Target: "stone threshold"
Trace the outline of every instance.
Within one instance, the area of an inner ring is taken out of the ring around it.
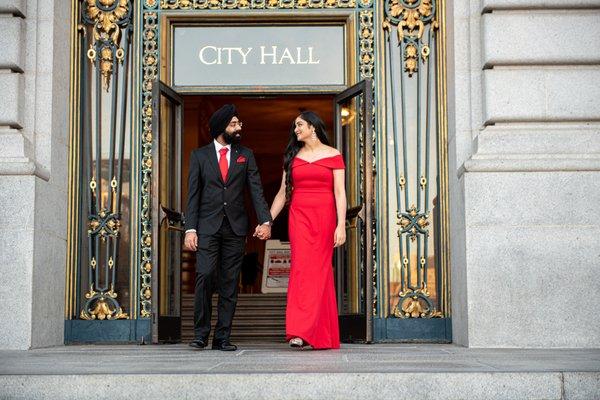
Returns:
[[[380,344],[376,345],[343,345],[341,350],[315,351],[295,351],[279,344],[240,344],[240,350],[230,353],[209,350],[195,351],[184,345],[132,346],[71,346],[25,351],[0,351],[0,399],[70,399],[93,398],[132,399],[314,399],[514,399],[600,399],[600,350],[590,349],[475,349],[449,345]]]

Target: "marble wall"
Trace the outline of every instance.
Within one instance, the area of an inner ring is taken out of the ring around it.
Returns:
[[[65,267],[67,214],[67,183],[68,131],[70,2],[47,0],[0,0],[0,84],[0,274],[2,278],[0,285],[0,321],[0,349],[23,349],[63,344]]]
[[[503,0],[455,1],[449,5],[450,72],[449,77],[451,205],[453,335],[456,343],[472,347],[600,347],[600,319],[594,317],[600,305],[600,153],[600,84],[600,1],[519,1]]]

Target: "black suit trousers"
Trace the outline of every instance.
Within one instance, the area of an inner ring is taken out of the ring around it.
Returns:
[[[221,226],[214,235],[198,234],[198,246],[196,264],[195,296],[194,311],[194,328],[195,338],[207,342],[211,328],[213,281],[216,272],[216,289],[219,295],[218,302],[218,318],[213,341],[220,341],[229,340],[234,315],[237,301],[238,284],[245,247],[245,236],[236,235],[232,229],[227,217],[224,216]]]

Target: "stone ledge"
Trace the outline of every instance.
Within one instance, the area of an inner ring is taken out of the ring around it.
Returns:
[[[144,399],[263,399],[267,398],[282,399],[392,399],[397,398],[424,399],[504,399],[508,400],[545,399],[563,399],[562,392],[570,393],[570,398],[585,398],[578,395],[590,392],[586,382],[570,379],[564,383],[570,387],[563,387],[563,377],[561,373],[452,373],[323,373],[215,374],[207,375],[197,374],[115,375],[6,375],[0,377],[3,398],[52,399],[108,398],[139,399],[142,394]],[[595,378],[600,379],[600,374],[595,373]],[[571,372],[570,377],[578,375]]]
[[[501,156],[473,156],[464,163],[457,171],[457,176],[460,177],[466,172],[509,172],[564,171],[600,171],[600,155],[585,157],[586,156],[575,157],[550,155],[530,154],[504,154]]]
[[[600,0],[519,0],[482,0],[482,12],[489,12],[496,9],[577,9],[600,8]]]
[[[520,155],[533,154],[548,158],[559,156],[578,158],[587,155],[594,155],[600,158],[600,123],[511,123],[509,124],[499,124],[488,126],[481,130],[473,142],[473,147],[477,156],[504,155]]]
[[[567,66],[537,66],[528,66],[497,67],[484,71],[483,91],[484,99],[484,124],[519,122],[575,122],[600,121],[600,109],[596,101],[600,96],[600,86],[592,84],[600,80],[600,66],[585,66],[581,65]]]
[[[0,48],[3,50],[0,53],[0,68],[5,69],[9,69],[16,72],[23,72],[25,68],[24,49],[24,36],[25,24],[22,18],[6,18],[0,14]]]
[[[35,162],[30,160],[29,158],[0,158],[0,176],[7,175],[33,175],[48,182],[50,179],[50,175],[48,171]]]
[[[16,16],[22,17],[26,17],[26,0],[0,0],[0,14],[12,14]]]
[[[108,398],[153,399],[256,398],[391,399],[560,399],[564,391],[563,381],[570,385],[566,392],[580,397],[594,388],[594,380],[600,378],[600,349],[475,349],[446,344],[375,344],[371,345],[343,344],[339,350],[323,351],[295,351],[284,344],[283,336],[280,341],[264,341],[252,344],[243,344],[236,352],[194,351],[187,344],[165,345],[107,345],[63,346],[25,351],[0,351],[0,392],[7,398]],[[567,372],[581,379],[563,379]]]
[[[23,74],[17,73],[0,73],[0,93],[2,93],[2,97],[0,99],[0,125],[18,129],[23,127],[23,109],[23,94],[22,92],[25,87]]]
[[[496,65],[517,65],[534,64],[539,65],[550,64],[600,64],[600,9],[596,10],[502,10],[482,15],[482,61],[485,66],[490,67]],[[567,40],[568,36],[578,40]]]

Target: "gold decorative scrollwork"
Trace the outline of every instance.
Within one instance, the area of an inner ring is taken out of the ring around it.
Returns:
[[[230,9],[296,9],[313,8],[317,9],[330,8],[354,8],[356,5],[356,0],[161,0],[160,5],[161,9],[168,9],[172,10],[179,9],[207,9],[211,10]],[[372,0],[360,0],[364,3]]]
[[[401,19],[399,24],[398,35],[400,42],[403,38],[406,32],[410,36],[421,38],[424,30],[424,24],[423,19],[431,16],[432,12],[432,4],[431,0],[421,0],[415,7],[415,3],[419,0],[407,0],[406,2],[409,6],[403,4],[403,0],[392,0],[391,2],[389,15],[390,14],[392,18]]]
[[[90,215],[88,225],[88,235],[98,235],[104,242],[108,236],[118,236],[121,223],[119,215],[110,212],[109,210],[103,209],[96,215]]]
[[[111,308],[108,302],[106,297],[99,297],[95,303],[94,308],[89,310],[85,309],[81,310],[80,318],[86,320],[98,320],[127,319],[128,317],[127,313],[124,313],[121,307],[117,308]]]
[[[89,291],[85,294],[85,298],[89,299],[81,311],[80,318],[86,320],[102,320],[127,319],[128,317],[127,313],[124,313],[122,309],[116,301],[117,295],[114,291],[114,287],[111,285],[110,290],[103,293],[96,292],[92,283]]]
[[[158,14],[154,12],[148,12],[143,15],[144,23],[143,27],[144,49],[143,55],[142,110],[142,160],[141,165],[142,171],[141,200],[141,249],[140,276],[141,280],[140,295],[140,317],[147,318],[151,316],[152,301],[151,303],[152,243],[150,186],[152,182],[152,147],[153,143],[152,132],[152,87],[157,78],[158,68]]]
[[[151,181],[153,136],[152,131],[152,86],[157,78],[160,58],[158,51],[158,12],[147,10],[151,7],[146,0],[145,3],[147,11],[143,13],[143,39],[142,68],[143,72],[141,113],[142,119],[142,158],[140,163],[142,171],[141,186],[141,260],[139,266],[141,284],[138,292],[141,306],[140,311],[141,317],[150,317],[152,308],[151,300],[152,296],[151,277],[154,268],[152,249],[153,238],[151,229],[150,192]],[[374,0],[159,0],[160,10],[232,10],[255,9],[337,9],[355,8],[360,22],[357,38],[359,49],[358,69],[360,79],[368,78],[375,79],[374,32],[374,13],[373,8]],[[371,233],[374,239],[370,255],[376,256],[375,225]],[[374,113],[369,118],[374,118],[376,108],[372,107]],[[374,151],[374,149],[365,149],[365,151]]]
[[[99,53],[98,67],[103,79],[103,86],[107,92],[110,84],[110,78],[113,72],[114,58],[122,62],[124,51],[120,46],[121,32],[121,25],[127,24],[130,17],[130,5],[129,0],[85,0],[87,4],[85,17],[89,23],[93,24],[93,36],[94,42],[91,44],[87,54],[91,62],[96,61]]]
[[[390,32],[393,24],[397,26],[398,45],[402,48],[402,58],[404,62],[404,70],[411,76],[418,71],[418,57],[421,56],[423,61],[427,61],[429,55],[430,49],[426,43],[422,43],[422,40],[426,25],[430,23],[433,29],[438,29],[438,24],[435,18],[435,0],[387,0],[386,9],[386,18],[383,23],[383,29]]]
[[[399,294],[399,301],[393,311],[393,315],[398,318],[442,318],[443,314],[434,307],[430,299],[430,293],[425,285],[421,288],[413,291],[406,288],[402,289]],[[407,263],[405,263],[406,268]]]
[[[407,213],[398,213],[398,220],[397,224],[401,226],[401,231],[397,234],[407,233],[411,241],[415,241],[418,234],[426,234],[425,229],[429,224],[429,215],[418,212],[416,207],[414,204],[409,208]]]
[[[360,73],[362,79],[369,78],[373,78],[374,58],[374,44],[373,21],[373,12],[370,10],[360,11],[360,31],[359,35],[360,51],[359,60],[360,58]]]

